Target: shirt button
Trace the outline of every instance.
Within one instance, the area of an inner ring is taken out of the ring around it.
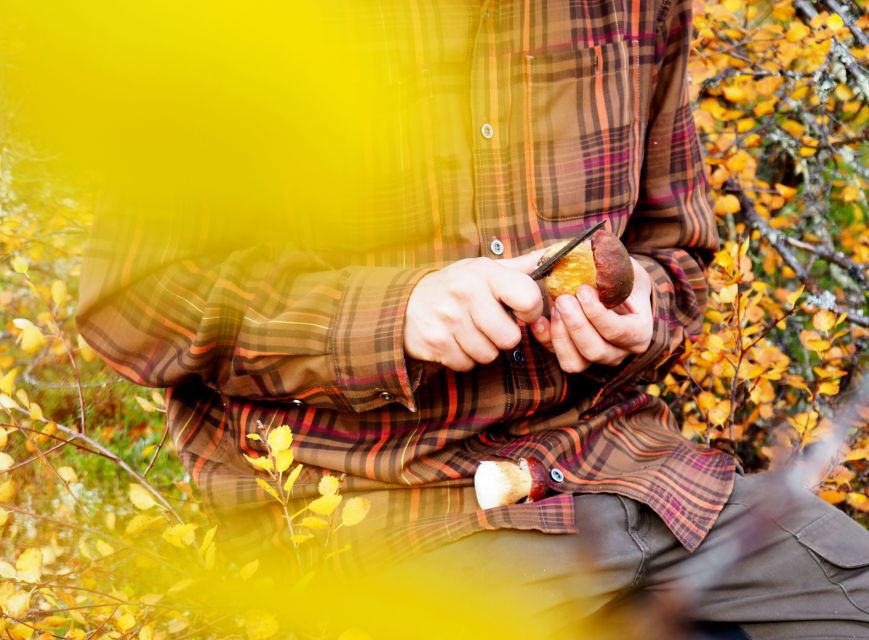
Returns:
[[[383,392],[380,392],[379,397],[383,400],[387,402],[393,401],[395,399],[393,394],[389,392],[385,391],[381,391]]]
[[[550,471],[550,475],[553,481],[560,483],[564,481],[564,474],[560,469],[556,468],[552,468]]]
[[[291,400],[290,399],[290,404],[295,407],[300,408],[302,408],[306,406],[304,402],[304,401],[295,398]]]
[[[502,242],[497,239],[493,239],[490,245],[490,249],[494,254],[499,256],[503,254],[504,250],[504,246]]]
[[[481,128],[481,133],[485,139],[491,139],[494,134],[494,130],[491,124],[487,123],[484,123]]]
[[[525,353],[520,349],[515,349],[512,353],[512,357],[515,363],[519,365],[524,366],[526,362]]]

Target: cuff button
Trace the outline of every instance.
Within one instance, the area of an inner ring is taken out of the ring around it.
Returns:
[[[557,483],[563,482],[565,478],[563,473],[560,469],[556,468],[552,468],[550,471],[550,478]]]
[[[393,401],[395,398],[393,394],[389,392],[385,391],[381,391],[379,395],[380,399],[384,401],[389,402]]]
[[[303,408],[306,406],[304,401],[303,401],[299,399],[295,398],[291,400],[290,400],[289,404],[297,408]]]

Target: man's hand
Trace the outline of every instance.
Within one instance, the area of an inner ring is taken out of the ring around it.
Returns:
[[[633,291],[624,303],[613,309],[606,309],[600,301],[596,289],[586,286],[581,287],[577,296],[563,295],[556,300],[548,320],[543,316],[530,325],[533,334],[544,346],[557,355],[561,367],[565,372],[576,373],[583,371],[593,363],[618,366],[628,355],[644,353],[650,345],[653,331],[653,319],[651,305],[651,279],[644,267],[632,258],[635,280]]]
[[[495,360],[500,350],[515,347],[522,338],[517,319],[530,324],[541,318],[544,306],[540,288],[529,276],[543,252],[536,252],[511,259],[495,260],[480,258],[462,260],[423,277],[411,292],[406,311],[404,335],[404,349],[406,354],[419,360],[438,362],[456,371],[468,371],[478,363],[487,364]],[[505,306],[516,316],[512,318]]]

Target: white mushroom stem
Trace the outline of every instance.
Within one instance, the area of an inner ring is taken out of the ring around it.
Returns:
[[[532,474],[528,463],[524,458],[517,463],[509,460],[499,461],[485,461],[481,462],[474,476],[474,483],[477,500],[482,510],[515,503],[528,497],[531,493],[533,482]]]

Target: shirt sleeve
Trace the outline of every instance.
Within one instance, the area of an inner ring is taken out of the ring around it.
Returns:
[[[290,243],[206,241],[209,235],[195,224],[184,230],[137,215],[118,216],[106,211],[97,215],[83,265],[77,321],[80,333],[111,367],[135,383],[166,388],[196,378],[227,396],[277,400],[299,399],[311,406],[360,412],[395,402],[415,411],[413,394],[420,379],[420,368],[406,361],[403,348],[404,315],[410,292],[428,269],[414,268],[330,265],[325,259]]]
[[[628,360],[614,376],[611,369],[603,393],[633,382],[652,382],[662,379],[684,349],[684,340],[701,334],[707,297],[707,283],[704,271],[718,245],[716,219],[710,204],[708,182],[704,172],[703,158],[693,119],[687,84],[687,69],[692,29],[692,0],[664,0],[659,13],[655,69],[638,202],[629,222],[623,240],[632,256],[646,268],[652,280],[653,337],[647,351]]]

